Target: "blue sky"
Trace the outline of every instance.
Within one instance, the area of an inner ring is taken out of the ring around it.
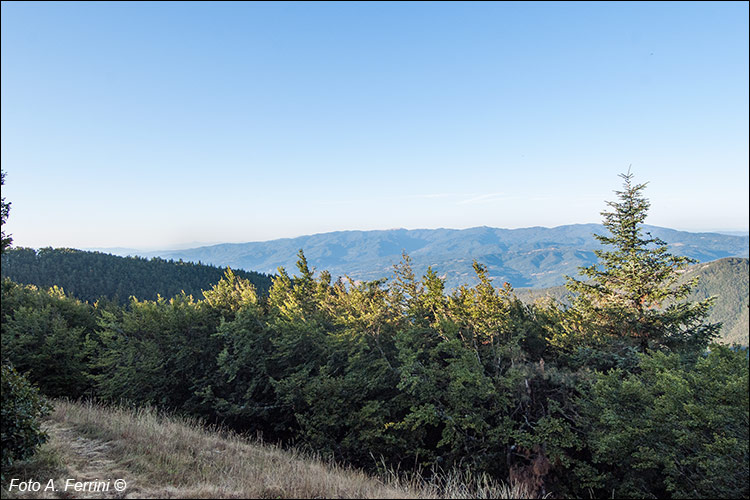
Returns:
[[[2,2],[2,167],[7,174],[2,196],[13,203],[7,228],[19,246],[126,247],[160,248],[192,242],[256,241],[336,230],[491,226],[509,228],[595,222],[622,182],[617,176],[631,165],[637,182],[649,181],[650,223],[689,231],[748,229],[748,3],[253,3],[56,3]]]

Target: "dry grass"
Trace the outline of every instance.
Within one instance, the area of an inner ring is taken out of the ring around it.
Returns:
[[[30,463],[6,472],[6,478],[34,479],[43,483],[54,477],[58,491],[31,493],[7,492],[7,484],[3,485],[3,497],[28,498],[81,498],[90,497],[131,498],[475,498],[531,498],[527,491],[494,482],[483,476],[476,478],[466,474],[450,473],[439,475],[427,482],[417,473],[406,479],[392,472],[383,478],[375,478],[357,470],[326,462],[311,456],[265,444],[255,443],[233,433],[207,429],[195,420],[161,415],[152,409],[130,409],[56,400],[54,411],[45,424],[51,438]],[[67,477],[84,481],[125,479],[128,488],[121,494],[113,490],[93,493],[61,491]]]

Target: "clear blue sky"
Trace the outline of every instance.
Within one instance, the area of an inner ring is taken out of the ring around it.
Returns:
[[[2,196],[13,203],[7,228],[19,246],[126,247],[166,247],[188,242],[256,241],[336,230],[491,226],[508,228],[596,222],[630,164],[652,204],[648,223],[687,230],[746,230],[748,226],[748,3],[234,3],[30,3],[2,2],[2,168],[7,174]]]

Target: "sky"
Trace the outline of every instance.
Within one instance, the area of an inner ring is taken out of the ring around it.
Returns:
[[[6,177],[1,196],[13,204],[5,231],[13,236],[15,246],[166,248],[206,243],[259,241],[339,230],[493,227],[511,228],[597,222],[629,167],[652,204],[646,223],[688,231],[748,230],[749,43],[747,2],[529,3],[431,3],[9,2],[2,1],[1,164]]]

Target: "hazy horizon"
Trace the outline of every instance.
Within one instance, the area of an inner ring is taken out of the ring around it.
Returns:
[[[95,248],[173,248],[191,242],[250,242],[345,230],[381,230],[385,228],[549,227],[598,221],[630,165],[636,183],[649,182],[644,194],[652,203],[647,224],[692,232],[747,231],[750,200],[748,3],[728,2],[634,3],[499,2],[393,3],[126,3],[2,2],[2,140],[3,196],[12,206],[5,232],[12,234],[15,246]]]
[[[370,230],[352,229],[345,229],[334,231],[318,233],[309,233],[266,240],[209,241],[198,241],[178,243],[169,247],[124,247],[120,246],[112,247],[71,247],[83,250],[94,250],[98,251],[111,250],[134,250],[147,252],[188,249],[210,246],[226,244],[261,243],[284,239],[293,239],[322,234],[341,232],[391,231],[394,230],[437,230],[441,229],[454,230],[461,230],[472,229],[478,227],[490,227],[494,229],[506,229],[510,230],[540,227],[547,229],[553,229],[557,227],[573,225],[601,224],[598,222],[592,222],[590,223],[578,223],[566,224],[558,226],[529,226],[510,228],[504,228],[489,226],[474,226],[458,228],[441,227],[429,228],[422,227],[406,228],[402,227],[371,229]],[[703,230],[691,231],[674,228],[666,228],[693,233],[712,233],[743,237],[744,236],[750,236],[750,231],[746,230]]]
[[[293,239],[323,234],[342,232],[358,232],[404,230],[410,231],[415,230],[463,230],[481,227],[489,227],[493,229],[504,229],[511,230],[535,228],[539,227],[549,229],[565,226],[596,224],[602,224],[598,222],[585,222],[547,226],[539,225],[516,227],[478,226],[456,227],[399,227],[364,229],[342,229],[331,231],[313,232],[260,240],[246,240],[240,239],[232,241],[200,241],[178,242],[168,246],[155,246],[151,245],[133,246],[116,245],[112,246],[64,246],[69,248],[91,251],[116,251],[123,252],[133,250],[144,252],[150,252],[188,249],[226,244],[260,243],[278,240]],[[711,233],[743,237],[750,236],[750,230],[714,229],[705,229],[693,230],[662,226],[657,227],[692,233]],[[40,249],[48,247],[63,248],[58,246],[45,244],[37,246],[19,244],[14,240],[12,247],[17,248],[23,247]],[[657,225],[646,222],[652,227]]]

